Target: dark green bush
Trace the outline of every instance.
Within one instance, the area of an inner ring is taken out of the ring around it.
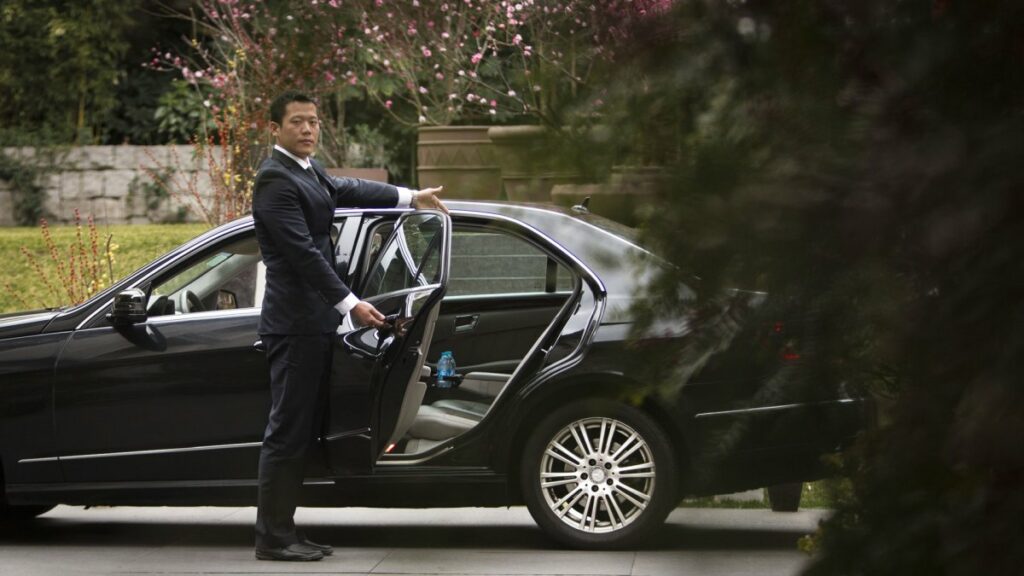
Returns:
[[[1024,4],[1010,2],[753,0],[736,2],[704,1],[677,3],[675,12],[648,19],[645,41],[629,47],[634,59],[609,86],[606,116],[623,151],[649,157],[643,146],[662,146],[669,178],[644,236],[677,266],[662,277],[643,308],[652,319],[689,306],[678,286],[700,276],[698,291],[705,295],[736,286],[789,295],[819,317],[813,357],[804,358],[808,382],[842,382],[852,391],[876,397],[883,408],[880,425],[844,456],[841,467],[850,482],[818,537],[810,574],[974,575],[1024,573],[1024,388],[1020,384],[1024,337],[1023,172],[1017,165],[1024,142]],[[679,354],[662,358],[663,376],[685,375]],[[649,137],[652,110],[656,119],[672,124]]]

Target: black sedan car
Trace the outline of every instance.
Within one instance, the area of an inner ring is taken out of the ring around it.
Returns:
[[[728,345],[707,350],[674,386],[645,383],[632,333],[631,305],[663,263],[613,223],[580,210],[510,204],[451,201],[451,214],[403,210],[337,210],[336,269],[354,291],[390,317],[391,325],[380,330],[343,323],[338,330],[325,424],[307,469],[302,505],[412,507],[527,505],[538,524],[561,543],[582,548],[632,546],[658,526],[684,495],[719,493],[818,478],[820,455],[843,445],[863,426],[866,405],[830,382],[792,388],[813,393],[791,398],[782,384],[796,376],[800,360],[783,320],[757,316],[766,294],[736,291],[722,301],[733,328]],[[246,505],[255,503],[258,454],[269,407],[268,367],[256,329],[265,278],[250,217],[209,231],[161,257],[77,307],[0,317],[0,514],[8,521],[30,518],[59,503],[83,505]],[[648,340],[669,351],[702,339],[701,324],[682,317],[652,326]],[[455,376],[437,376],[437,360],[449,351],[458,365]],[[697,279],[687,290],[702,299]]]

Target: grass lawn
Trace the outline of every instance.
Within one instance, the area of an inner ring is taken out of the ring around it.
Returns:
[[[16,228],[0,228],[0,262],[4,263],[0,281],[0,313],[50,306],[69,304],[67,294],[50,294],[40,276],[21,252],[22,246],[31,253],[55,286],[60,285],[55,272],[56,266],[48,252],[39,227],[20,227]],[[115,280],[124,277],[145,263],[205,231],[208,227],[203,224],[166,224],[162,225],[134,225],[96,226],[102,250],[108,235],[112,235],[112,241],[117,247],[114,251],[113,275]],[[55,246],[64,254],[62,264],[67,266],[67,250],[76,240],[77,231],[74,226],[50,227]],[[82,225],[83,240],[88,244],[88,228]]]

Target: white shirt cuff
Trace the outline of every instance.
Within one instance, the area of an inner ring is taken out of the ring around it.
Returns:
[[[399,196],[398,199],[397,208],[406,208],[411,207],[413,196],[414,191],[410,189],[402,187],[397,187],[398,192]]]
[[[355,306],[362,301],[353,294],[351,293],[333,307],[339,311],[339,313],[343,316],[347,315]]]

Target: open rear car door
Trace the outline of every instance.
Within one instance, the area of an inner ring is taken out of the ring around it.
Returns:
[[[449,216],[435,211],[417,211],[401,215],[386,240],[376,250],[370,242],[364,242],[375,255],[356,293],[388,317],[388,326],[381,329],[352,326],[348,319],[340,326],[335,346],[331,380],[329,421],[325,439],[331,471],[339,475],[370,473],[376,460],[393,444],[399,442],[415,417],[427,387],[421,377],[437,317],[448,280],[451,226]],[[369,238],[381,226],[371,226],[363,232]]]

